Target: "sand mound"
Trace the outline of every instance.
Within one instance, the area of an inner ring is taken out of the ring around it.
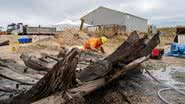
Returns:
[[[42,39],[30,44],[26,44],[19,46],[19,49],[18,47],[17,52],[28,52],[33,51],[48,50],[56,50],[56,51],[60,49],[60,44],[57,43],[55,38],[53,37],[49,37]]]
[[[20,52],[24,52],[24,51],[28,52],[32,51],[47,50],[54,50],[52,51],[56,50],[56,51],[61,49],[59,48],[63,46],[67,47],[66,46],[70,47],[75,46],[79,46],[83,45],[83,42],[90,37],[85,33],[81,31],[73,30],[66,30],[68,31],[61,32],[57,34],[57,35],[53,37],[53,36],[42,37],[43,38],[39,40],[37,39],[34,40],[38,40],[30,44],[21,45],[18,49],[17,51]]]
[[[56,35],[57,42],[61,45],[73,46],[76,45],[82,45],[85,40],[89,38],[89,36],[87,35],[88,34],[82,31],[72,30],[68,30],[63,32],[58,33],[58,35]]]

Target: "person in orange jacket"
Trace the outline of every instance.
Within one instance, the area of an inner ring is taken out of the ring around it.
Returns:
[[[98,52],[101,51],[102,53],[106,53],[105,52],[102,46],[105,42],[106,44],[107,38],[105,37],[102,37],[98,38],[90,38],[84,42],[83,47],[84,50],[89,50]]]

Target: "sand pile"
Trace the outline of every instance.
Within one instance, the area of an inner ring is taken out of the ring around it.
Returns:
[[[82,45],[85,40],[89,38],[89,36],[87,35],[88,34],[82,31],[74,30],[66,30],[68,31],[64,31],[57,34],[59,35],[56,35],[57,42],[61,45],[63,46],[64,45],[71,46]]]
[[[55,51],[56,49],[56,51],[60,49],[60,44],[55,41],[57,40],[53,37],[48,37],[37,41],[33,43],[28,44],[24,44],[20,46],[19,47],[17,50],[17,52],[26,52],[35,51],[46,50],[50,50]]]
[[[14,35],[0,35],[0,42],[7,40],[9,40],[11,42],[17,42],[17,41],[19,37],[20,36]]]
[[[90,37],[85,33],[81,31],[73,30],[66,30],[68,31],[61,32],[57,34],[57,35],[53,37],[54,36],[48,36],[50,37],[46,36],[45,39],[43,36],[42,39],[37,40],[30,44],[21,45],[18,49],[17,51],[20,52],[24,52],[25,50],[25,52],[44,50],[50,50],[55,51],[60,50],[60,47],[65,46],[69,47],[76,46],[82,46],[84,41]],[[38,38],[42,38],[40,37],[35,37]],[[35,38],[34,40],[36,40]]]

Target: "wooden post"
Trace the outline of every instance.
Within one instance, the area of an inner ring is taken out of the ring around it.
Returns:
[[[83,28],[84,20],[82,18],[81,21],[80,30],[84,29]]]
[[[76,48],[73,48],[65,57],[63,60],[58,61],[58,63],[54,65],[54,67],[43,77],[30,89],[26,92],[24,93],[9,99],[2,101],[0,101],[0,104],[29,104],[35,101],[39,100],[43,98],[51,95],[56,92],[61,92],[63,96],[67,90],[67,89],[75,87],[77,83],[76,80],[76,75],[75,70],[77,66],[79,58],[80,52],[80,50]]]

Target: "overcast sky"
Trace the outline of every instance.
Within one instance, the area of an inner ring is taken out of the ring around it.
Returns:
[[[18,22],[22,22],[26,24],[35,25],[51,25],[56,24],[64,20],[65,19],[70,19],[75,21],[87,13],[95,9],[100,6],[102,6],[129,13],[146,18],[150,21],[148,22],[159,26],[166,26],[185,25],[185,5],[184,7],[185,1],[183,0],[0,0],[0,24],[1,26],[5,26],[13,22],[17,23]]]

